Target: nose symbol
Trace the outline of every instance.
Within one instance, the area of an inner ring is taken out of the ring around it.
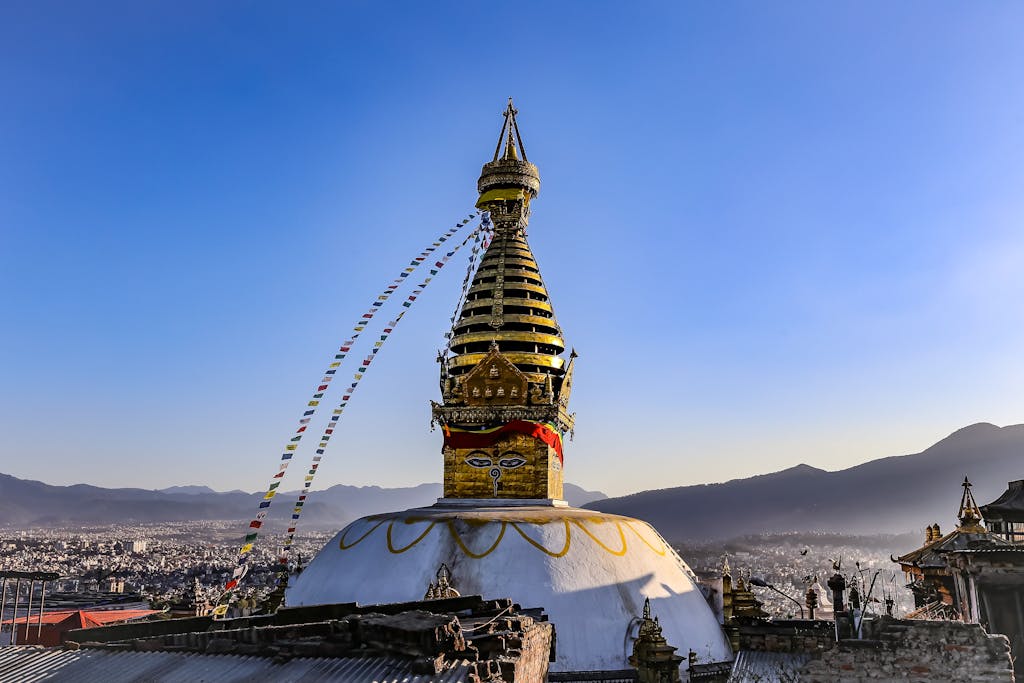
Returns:
[[[517,454],[510,454],[515,457],[506,457],[499,459],[496,463],[491,457],[481,457],[478,455],[464,459],[466,463],[475,468],[490,468],[488,474],[492,479],[494,497],[498,496],[499,483],[504,470],[518,468],[525,464],[526,460]]]

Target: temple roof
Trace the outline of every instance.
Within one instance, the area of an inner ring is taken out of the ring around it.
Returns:
[[[957,528],[945,535],[927,542],[921,547],[896,559],[901,565],[911,565],[920,568],[943,568],[947,566],[944,555],[951,552],[976,549],[1009,546],[1009,542],[989,532],[981,523],[981,513],[973,497],[970,480],[965,476],[962,486],[964,490],[962,496],[958,513],[959,524]],[[936,525],[936,536],[938,533],[938,525]]]
[[[997,519],[1014,518],[1010,521],[1021,521],[1024,516],[1024,480],[1010,481],[1007,490],[996,500],[979,508],[985,519],[999,518]]]
[[[994,547],[1011,546],[1009,542],[986,531],[976,532],[965,532],[959,527],[944,536],[898,558],[900,564],[914,565],[922,568],[929,567],[947,567],[943,556],[950,552]]]

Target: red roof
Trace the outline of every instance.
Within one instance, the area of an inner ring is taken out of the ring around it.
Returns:
[[[42,619],[42,625],[53,625],[60,624],[68,628],[91,628],[120,622],[133,620],[160,613],[161,610],[131,609],[124,610],[95,610],[59,611],[43,612]],[[27,622],[33,625],[39,623],[39,615],[19,616],[15,623],[22,624]],[[3,624],[10,624],[12,620],[6,620]]]

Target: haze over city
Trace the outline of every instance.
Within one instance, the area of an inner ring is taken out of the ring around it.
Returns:
[[[1023,423],[1020,296],[1024,293],[1022,70],[1019,6],[904,3],[749,5],[741,11],[708,5],[675,5],[638,11],[610,3],[525,4],[489,7],[466,3],[387,12],[369,3],[330,7],[251,7],[245,14],[200,3],[125,3],[112,12],[34,3],[0,9],[0,143],[7,162],[0,167],[0,427],[4,473],[53,483],[156,488],[186,483],[252,491],[264,486],[323,368],[360,313],[411,257],[472,210],[480,164],[491,159],[506,99],[514,96],[526,149],[544,179],[528,232],[568,343],[580,352],[573,394],[577,436],[566,447],[566,480],[614,495],[650,488],[725,480],[806,463],[829,470],[924,448],[967,423]],[[429,400],[438,398],[436,354],[457,298],[466,259],[460,254],[411,308],[346,412],[316,483],[403,486],[440,480],[440,435],[429,428]]]

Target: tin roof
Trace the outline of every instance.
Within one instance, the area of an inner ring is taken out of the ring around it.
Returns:
[[[472,669],[467,661],[457,662],[438,674],[412,674],[410,661],[392,657],[370,658],[296,658],[281,662],[267,657],[170,652],[142,652],[95,649],[70,650],[24,646],[0,648],[0,679],[6,683],[34,683],[43,681],[59,683],[132,683],[143,680],[154,683],[211,683],[259,680],[279,683],[329,681],[343,681],[347,683],[459,683],[470,680]]]
[[[797,680],[797,675],[800,669],[812,658],[810,654],[754,651],[743,650],[737,654],[728,683],[759,683],[767,681]]]

